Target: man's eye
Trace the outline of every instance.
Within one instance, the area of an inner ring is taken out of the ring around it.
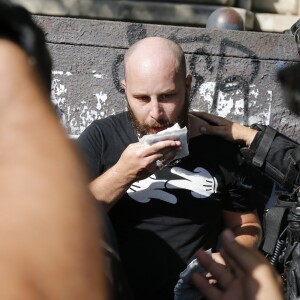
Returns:
[[[150,100],[150,97],[146,96],[137,96],[136,98],[141,101],[144,101],[145,102]]]
[[[160,96],[161,100],[167,100],[173,97],[173,94],[164,94]]]

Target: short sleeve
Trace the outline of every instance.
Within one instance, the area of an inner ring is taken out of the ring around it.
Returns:
[[[96,178],[102,172],[100,164],[101,159],[102,147],[102,138],[101,131],[96,127],[94,122],[84,130],[77,140],[77,144],[80,151],[88,168],[89,174],[91,180]]]

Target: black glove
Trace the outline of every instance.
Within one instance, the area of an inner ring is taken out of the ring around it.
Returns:
[[[52,64],[50,55],[46,47],[44,34],[42,30],[35,24],[27,10],[20,6],[13,5],[8,0],[0,0],[0,37],[9,39],[20,46],[36,64],[37,69],[44,79],[49,92],[51,91],[51,72]]]

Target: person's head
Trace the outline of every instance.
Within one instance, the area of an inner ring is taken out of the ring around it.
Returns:
[[[141,40],[130,47],[126,53],[124,61],[125,67],[125,78],[122,82],[126,96],[129,114],[135,128],[140,135],[151,133],[156,133],[169,127],[177,122],[182,126],[187,125],[187,115],[189,107],[189,97],[192,77],[186,74],[186,66],[184,54],[182,49],[179,45],[172,41],[164,38],[156,37],[150,37]]]
[[[14,5],[7,0],[0,0],[0,38],[9,39],[19,45],[27,54],[36,67],[44,82],[48,92],[50,95],[51,87],[51,71],[52,65],[51,58],[46,46],[44,34],[42,30],[35,24],[27,10],[20,6]]]
[[[206,28],[213,29],[227,30],[231,30],[244,31],[244,23],[242,18],[238,12],[232,8],[228,8],[224,7],[223,8],[219,8],[214,11],[209,17],[207,21]]]

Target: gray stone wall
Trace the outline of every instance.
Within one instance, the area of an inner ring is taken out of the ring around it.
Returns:
[[[186,1],[182,0],[154,0],[150,1],[140,0],[86,0],[82,1],[78,0],[10,0],[16,3],[25,6],[31,13],[43,15],[60,16],[67,16],[118,21],[127,21],[145,23],[187,26],[205,27],[209,16],[216,8],[227,6],[232,6],[239,12],[245,23],[245,29],[251,31],[276,32],[280,33],[289,28],[300,18],[300,0],[193,0]]]
[[[123,76],[123,54],[129,46],[139,39],[148,36],[161,36],[173,39],[181,45],[185,52],[189,71],[193,76],[192,109],[212,112],[227,118],[246,124],[257,122],[269,124],[300,141],[300,133],[297,125],[298,121],[285,107],[280,86],[276,78],[277,71],[283,67],[293,63],[298,60],[297,48],[292,36],[266,33],[224,31],[214,31],[205,29],[174,26],[158,25],[53,17],[35,16],[37,22],[43,27],[54,62],[52,94],[52,98],[68,134],[77,136],[94,120],[123,111],[126,107],[120,81]]]

